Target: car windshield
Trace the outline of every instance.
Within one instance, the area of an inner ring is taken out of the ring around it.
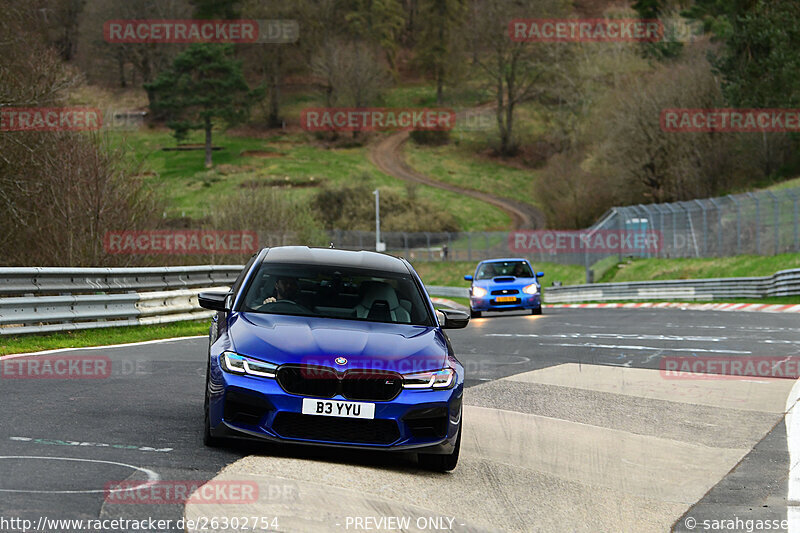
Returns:
[[[341,267],[263,263],[248,286],[241,310],[248,312],[344,319],[428,326],[434,324],[422,294],[411,276],[407,275]]]
[[[484,263],[480,265],[476,278],[477,280],[490,279],[500,276],[510,276],[528,278],[533,277],[530,265],[524,261],[507,261],[505,262],[496,262]]]

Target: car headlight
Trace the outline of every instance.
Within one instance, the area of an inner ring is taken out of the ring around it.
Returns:
[[[538,286],[534,283],[527,286],[523,288],[523,292],[530,295],[534,295],[537,294],[538,290]]]
[[[241,374],[261,377],[274,378],[278,365],[258,360],[231,352],[226,351],[221,355],[220,360],[221,365],[224,370],[230,373]]]
[[[480,287],[473,287],[472,292],[472,296],[480,298],[481,297],[486,296],[487,292],[488,291],[484,288]]]
[[[455,382],[456,372],[451,368],[446,368],[441,370],[408,374],[403,375],[403,389],[446,389],[451,387]]]

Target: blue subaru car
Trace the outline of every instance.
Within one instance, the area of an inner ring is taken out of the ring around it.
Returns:
[[[543,272],[534,273],[530,263],[525,259],[519,258],[489,259],[479,263],[476,268],[474,275],[468,275],[463,278],[472,282],[470,289],[470,315],[476,319],[485,311],[529,310],[535,315],[539,315],[543,312],[540,295],[541,287],[538,279],[544,276]]]
[[[205,396],[205,444],[215,447],[228,438],[251,438],[279,442],[380,450],[416,452],[422,467],[445,472],[456,467],[460,446],[464,368],[456,358],[444,328],[464,328],[470,319],[467,313],[448,309],[436,311],[417,273],[405,259],[372,252],[300,247],[266,248],[251,258],[228,293],[200,293],[200,306],[217,311],[211,327]]]

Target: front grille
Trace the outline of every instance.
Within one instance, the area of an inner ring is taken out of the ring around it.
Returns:
[[[284,365],[279,368],[276,375],[278,382],[285,391],[294,394],[329,398],[334,396],[337,392],[339,388],[339,378],[336,372],[329,368],[308,366],[288,366]]]
[[[365,370],[349,370],[341,374],[332,369],[323,367],[283,365],[279,368],[276,376],[279,384],[286,392],[297,395],[330,398],[338,394],[350,400],[375,401],[388,401],[394,399],[402,389],[402,376],[394,372]]]
[[[505,289],[501,290],[494,290],[490,293],[493,295],[512,295],[517,294],[520,292],[516,289]]]
[[[341,394],[346,398],[356,400],[388,401],[396,397],[401,392],[403,380],[399,374],[388,372],[381,372],[354,370],[350,370],[345,373],[341,382]]]
[[[397,424],[394,420],[380,419],[368,420],[318,416],[287,412],[281,412],[276,415],[272,428],[277,434],[285,438],[304,439],[330,442],[368,444],[380,444],[387,445],[397,441],[400,435]]]
[[[233,390],[230,390],[225,394],[223,415],[224,419],[232,423],[252,425],[258,425],[262,419],[273,407],[267,400],[262,397]]]

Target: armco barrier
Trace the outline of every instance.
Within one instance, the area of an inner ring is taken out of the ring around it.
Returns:
[[[199,308],[196,295],[203,290],[224,290],[232,284],[242,267],[235,265],[144,268],[0,268],[0,335],[49,332],[131,325],[153,324],[212,317],[213,313]],[[544,303],[568,303],[594,301],[689,300],[713,300],[737,298],[756,298],[800,295],[800,269],[782,271],[768,277],[731,278],[594,284],[560,287],[547,287],[544,291]],[[431,296],[468,298],[468,289],[459,287],[426,286]]]
[[[241,270],[241,265],[211,265],[205,266],[138,268],[0,268],[0,335],[49,332],[132,325],[155,324],[212,317],[213,313],[199,308],[196,295],[203,290],[224,290],[233,283]]]
[[[199,266],[144,268],[0,268],[0,335],[41,333],[120,326],[154,324],[206,318],[210,318],[214,312],[200,309],[196,295],[203,290],[227,290],[241,271],[241,265]],[[431,294],[442,296],[468,296],[467,289],[450,287],[427,287]]]
[[[558,287],[547,287],[544,293],[544,303],[569,303],[594,301],[601,302],[607,301],[676,300],[690,301],[699,300],[707,301],[736,298],[758,298],[800,295],[800,269],[780,271],[769,277],[752,277],[633,282],[623,283],[604,283]]]

